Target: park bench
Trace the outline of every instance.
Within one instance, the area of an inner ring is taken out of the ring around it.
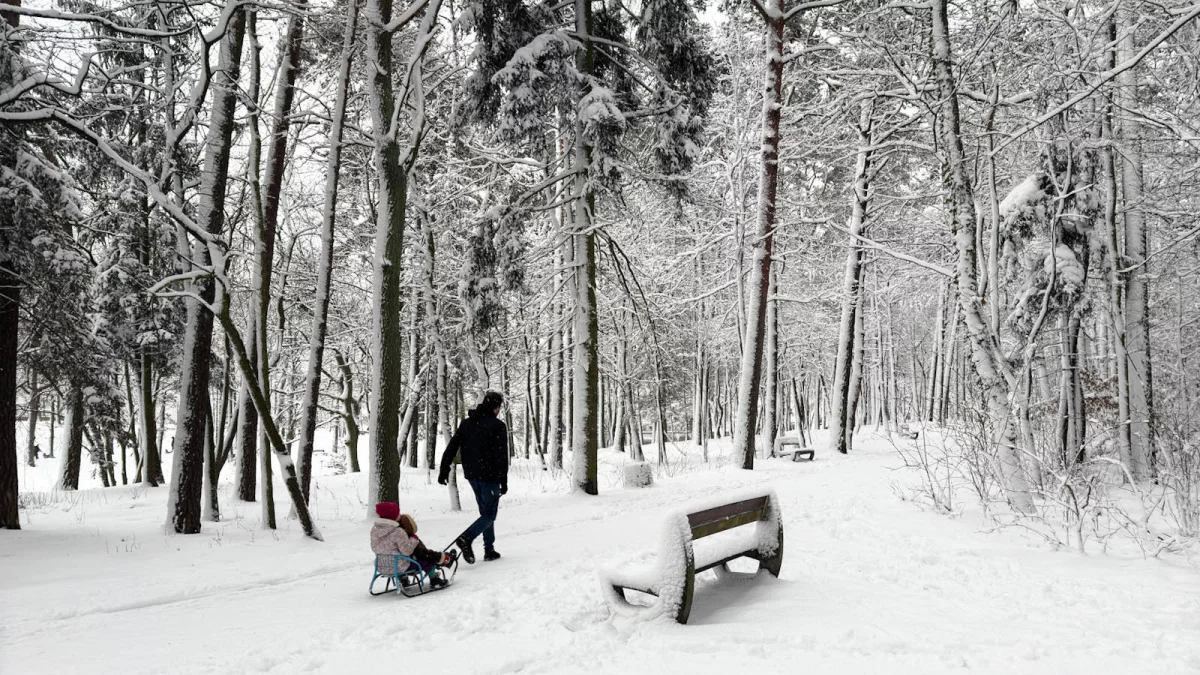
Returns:
[[[786,456],[790,451],[792,461],[797,461],[805,460],[812,461],[816,455],[813,449],[804,447],[799,438],[790,436],[781,436],[776,438],[774,447],[772,450],[772,457],[781,457]],[[791,451],[786,450],[787,446],[796,448]]]
[[[724,573],[731,573],[727,563],[743,556],[758,561],[758,568],[778,578],[783,557],[783,528],[777,499],[773,492],[759,490],[757,494],[747,493],[724,503],[706,504],[690,512],[677,513],[669,517],[656,567],[640,570],[625,567],[608,571],[605,584],[613,591],[610,598],[615,607],[636,612],[655,611],[674,618],[678,623],[687,624],[692,608],[696,573],[720,567]],[[711,546],[703,546],[697,554],[695,541],[746,525],[735,536],[727,536]],[[626,589],[657,597],[657,602],[649,607],[637,606],[628,601]]]

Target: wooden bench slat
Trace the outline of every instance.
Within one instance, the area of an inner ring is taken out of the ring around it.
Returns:
[[[719,520],[746,512],[758,510],[760,513],[764,511],[768,500],[767,496],[763,496],[716,507],[693,513],[688,515],[689,526],[693,528],[706,523]]]
[[[755,550],[753,551],[747,551],[734,554],[717,561],[710,563],[700,567],[696,568],[696,573],[698,573],[721,566],[738,558],[747,557],[756,560],[760,560],[760,554]]]
[[[712,535],[738,526],[753,523],[764,519],[765,511],[765,506],[761,506],[755,510],[742,512],[716,520],[712,520],[698,524],[691,528],[693,540]]]

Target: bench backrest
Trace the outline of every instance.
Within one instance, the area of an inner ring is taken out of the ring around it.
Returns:
[[[766,518],[768,513],[768,496],[762,496],[700,511],[687,516],[693,540],[712,535],[742,525],[757,522]]]

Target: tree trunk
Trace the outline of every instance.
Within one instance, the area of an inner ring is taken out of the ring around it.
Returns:
[[[1149,335],[1149,267],[1147,262],[1148,234],[1144,211],[1142,176],[1141,132],[1138,116],[1137,68],[1129,68],[1117,76],[1118,109],[1125,112],[1120,121],[1120,170],[1125,222],[1123,267],[1135,267],[1124,277],[1125,342],[1129,411],[1130,472],[1135,480],[1144,480],[1154,473],[1152,426],[1152,376]],[[1134,42],[1135,29],[1141,18],[1139,13],[1129,7],[1122,7],[1116,12],[1119,25],[1118,62],[1126,62],[1137,52]]]
[[[1130,438],[1129,415],[1128,357],[1126,349],[1126,332],[1123,295],[1125,290],[1120,275],[1122,264],[1119,228],[1117,224],[1118,204],[1118,173],[1113,145],[1117,142],[1113,125],[1113,102],[1110,98],[1106,103],[1106,110],[1102,122],[1102,133],[1107,142],[1102,145],[1102,158],[1106,183],[1103,243],[1107,298],[1107,316],[1110,322],[1114,349],[1113,368],[1117,386],[1118,419],[1115,429],[1119,457],[1131,475],[1138,476],[1133,469],[1142,470],[1142,455],[1134,456]],[[1116,21],[1109,21],[1109,43],[1116,43]],[[1108,68],[1112,68],[1117,60],[1115,50],[1109,50],[1106,59]]]
[[[779,271],[773,265],[769,270],[765,347],[765,368],[766,380],[765,384],[764,417],[762,433],[763,441],[763,451],[769,455],[773,450],[777,434],[778,384],[778,353],[779,349],[778,330],[778,302],[774,297],[777,293]]]
[[[781,98],[783,66],[783,27],[782,0],[766,0],[766,77],[763,103],[759,187],[757,205],[757,235],[748,284],[745,337],[741,362],[733,446],[733,458],[744,469],[754,469],[754,427],[758,412],[758,395],[761,382],[767,297],[774,236],[780,138]]]
[[[832,449],[844,454],[850,449],[853,426],[853,412],[849,405],[854,358],[855,328],[858,324],[858,313],[864,250],[857,239],[852,236],[846,262],[840,328],[835,365],[831,415],[832,425],[829,438]],[[861,235],[865,229],[868,200],[868,175],[871,165],[871,101],[861,103],[859,119],[855,127],[858,138],[850,220],[848,229],[852,235]]]
[[[114,487],[116,486],[115,467],[113,448],[113,440],[111,432],[105,432],[104,437],[104,443],[105,469],[107,472],[109,485]]]
[[[207,407],[203,400],[209,393],[213,315],[195,299],[187,302],[187,322],[183,349],[170,498],[168,502],[168,521],[175,533],[192,534],[200,532],[205,435]],[[228,31],[221,41],[218,73],[214,73],[212,109],[206,147],[196,219],[198,224],[213,236],[223,234],[225,217],[224,210],[240,61],[242,42],[245,30],[245,12],[238,9],[230,20]],[[215,293],[215,281],[211,276],[196,282],[194,289],[203,302],[211,304]],[[193,248],[193,257],[203,265],[209,261],[208,248],[198,241]],[[144,455],[148,458],[153,454],[147,449]]]
[[[987,261],[988,279],[987,287],[988,291],[987,300],[989,306],[992,333],[1001,334],[1001,321],[1000,317],[1001,295],[999,269],[1000,247],[1000,230],[999,199],[996,174],[996,160],[993,153],[995,142],[994,125],[1000,94],[999,85],[996,83],[986,123],[986,144],[988,168],[989,203],[991,225],[989,233],[989,252]]]
[[[40,391],[38,387],[38,378],[35,370],[29,368],[29,385],[30,393],[28,401],[28,417],[26,446],[27,465],[35,468],[37,456],[35,456],[36,434],[39,418]],[[5,310],[1,307],[8,303],[8,297],[0,294],[0,313]],[[0,378],[7,377],[7,372],[3,369],[9,366],[0,364]],[[0,335],[0,348],[6,345],[7,336]],[[6,282],[0,277],[0,285]],[[0,322],[7,320],[7,317],[2,317]],[[0,330],[4,330],[3,323],[0,324]],[[15,363],[13,363],[13,369],[15,374]],[[4,385],[0,383],[0,391]],[[15,356],[15,351],[9,352]],[[15,410],[14,412],[14,426],[15,424]],[[1,424],[4,418],[0,417]]]
[[[353,376],[350,367],[340,352],[334,350],[334,358],[339,370],[342,389],[340,398],[342,405],[342,416],[347,428],[346,445],[350,473],[356,473],[361,472],[358,455],[359,428],[357,423],[353,390]]]
[[[60,475],[59,488],[66,490],[76,490],[79,486],[84,430],[84,418],[85,414],[84,399],[81,388],[73,383],[68,383],[70,389],[67,395],[66,446],[60,461]]]
[[[143,349],[138,358],[138,389],[139,403],[138,408],[140,427],[139,441],[141,448],[144,483],[152,487],[159,486],[165,482],[162,470],[160,447],[157,441],[159,432],[156,423],[157,405],[155,401],[152,356]]]
[[[54,458],[56,429],[59,419],[60,410],[57,395],[51,398],[51,405],[49,425],[48,453],[46,457]]]
[[[247,30],[250,40],[249,54],[250,62],[247,102],[247,126],[249,133],[248,154],[246,170],[255,229],[255,265],[252,269],[251,324],[252,354],[251,364],[256,367],[252,379],[256,380],[267,403],[263,415],[272,415],[271,398],[268,317],[270,302],[270,274],[273,263],[274,234],[267,231],[262,187],[260,183],[261,139],[259,130],[261,65],[260,61],[261,49],[257,31],[257,11],[250,11],[247,16]],[[259,490],[261,494],[261,525],[268,529],[276,529],[276,522],[270,449],[266,436],[265,424],[256,423],[258,428],[257,447]],[[257,415],[256,408],[242,411],[250,415]],[[278,337],[283,338],[282,315]]]
[[[403,364],[400,324],[400,277],[407,192],[407,179],[399,163],[400,150],[394,134],[388,134],[395,105],[393,86],[393,50],[391,36],[381,26],[391,20],[392,0],[367,0],[367,58],[374,62],[373,81],[369,89],[375,145],[373,156],[378,184],[374,276],[374,323],[370,434],[371,458],[370,486],[367,500],[371,506],[379,502],[397,502],[400,461],[397,451],[399,436],[399,414],[403,396],[401,376]]]
[[[85,423],[84,430],[84,438],[90,448],[88,452],[89,456],[96,468],[96,473],[100,479],[103,488],[110,487],[109,479],[104,460],[104,450],[103,443],[94,426],[90,430]]]
[[[619,389],[613,418],[615,426],[613,437],[613,449],[619,452],[626,452],[626,428],[625,419],[628,415],[625,402],[626,394],[625,382],[628,377],[626,351],[626,338],[624,332],[618,332],[617,339],[615,363],[617,367],[620,380]]]
[[[17,368],[19,311],[20,299],[20,281],[7,265],[0,265],[0,529],[20,529],[18,498],[19,492],[18,470],[19,464],[16,437]],[[35,424],[35,406],[31,405],[30,420],[31,429]],[[9,243],[0,238],[0,245]],[[0,150],[1,154],[9,154],[7,150]],[[34,465],[31,452],[30,465]],[[7,160],[3,166],[8,167]]]
[[[424,467],[428,470],[436,468],[437,438],[439,425],[438,420],[439,410],[434,396],[426,396],[424,409],[425,429]],[[429,388],[436,390],[436,382]],[[435,375],[431,374],[426,376],[434,379]]]
[[[238,499],[245,502],[254,502],[257,498],[257,475],[258,455],[257,451],[258,423],[257,414],[249,394],[248,385],[243,381],[239,389],[238,404]],[[252,324],[248,334],[251,362],[258,363],[255,331]]]
[[[855,301],[854,318],[851,340],[852,349],[846,399],[845,420],[844,425],[847,449],[852,449],[852,439],[857,427],[857,414],[863,386],[864,356],[864,326],[865,322],[863,272],[860,267]]]
[[[327,331],[334,243],[333,239],[337,208],[338,184],[343,146],[342,141],[358,13],[358,0],[349,0],[346,4],[346,16],[336,93],[329,140],[329,153],[326,164],[326,179],[321,228],[321,248],[319,256],[316,300],[310,332],[309,354],[302,411],[299,472],[302,492],[307,501],[310,495],[313,447],[322,377],[322,367]],[[299,37],[293,55],[299,57]]]
[[[972,359],[991,413],[1001,463],[1001,481],[1014,508],[1025,513],[1033,513],[1033,501],[1017,448],[1014,426],[1011,422],[1008,403],[1009,383],[998,338],[990,329],[982,315],[977,289],[977,258],[974,198],[961,138],[957,83],[953,75],[951,46],[946,0],[933,0],[931,30],[934,75],[942,111],[940,122],[945,160],[945,177],[952,228],[957,252],[956,275],[959,306],[968,329]]]
[[[417,381],[421,376],[420,359],[422,351],[421,336],[418,329],[420,324],[421,289],[414,283],[410,290],[408,325],[408,367],[407,378],[409,390],[414,390],[418,387]],[[405,450],[403,446],[407,440],[407,463],[410,468],[416,468],[418,464],[418,442],[417,433],[420,425],[418,411],[414,410],[414,423],[411,427],[407,439],[401,439],[401,450]],[[406,456],[401,451],[401,457]]]
[[[573,468],[572,477],[576,489],[590,495],[598,494],[598,460],[599,438],[598,416],[599,372],[599,336],[596,293],[595,233],[592,226],[595,209],[595,198],[587,174],[592,164],[592,148],[587,140],[581,119],[576,119],[574,167],[582,171],[575,176],[575,188],[579,198],[575,205],[574,252],[575,289],[577,293],[574,311],[575,349],[572,431]],[[577,70],[589,77],[594,69],[594,46],[591,40],[592,18],[591,0],[575,0],[575,32],[583,47],[577,51]],[[584,82],[580,97],[587,96],[592,83]]]
[[[564,365],[562,331],[559,325],[562,314],[558,291],[552,303],[549,370],[548,450],[550,465],[555,470],[562,468],[562,448]],[[563,270],[562,247],[555,247],[555,269]]]
[[[220,511],[218,495],[219,471],[216,455],[216,431],[211,407],[205,415],[206,420],[204,458],[204,481],[203,490],[205,494],[202,511],[202,517],[205,522],[220,522]],[[211,401],[206,396],[205,403],[211,406]]]
[[[938,297],[938,304],[933,337],[933,357],[930,368],[929,376],[928,395],[925,399],[926,403],[924,419],[931,422],[937,421],[937,402],[939,398],[939,388],[945,363],[944,349],[946,338],[945,327],[946,321],[945,314],[946,297],[948,293],[948,288],[943,286]]]
[[[366,51],[373,64],[369,98],[373,127],[373,158],[378,186],[373,284],[373,313],[370,445],[371,466],[368,502],[398,501],[400,460],[397,451],[399,432],[397,416],[403,402],[403,385],[401,376],[403,361],[400,321],[401,298],[400,281],[407,202],[408,172],[417,156],[425,124],[421,63],[430,42],[441,1],[431,0],[426,7],[420,34],[416,36],[407,68],[409,86],[400,102],[412,95],[409,142],[403,157],[393,116],[397,103],[394,91],[393,32],[386,29],[392,18],[392,0],[366,0]]]

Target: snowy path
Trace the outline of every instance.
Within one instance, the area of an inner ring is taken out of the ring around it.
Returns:
[[[317,545],[285,531],[275,543],[269,534],[228,527],[218,545],[211,534],[187,539],[156,534],[162,499],[156,494],[97,505],[44,531],[30,529],[8,538],[0,557],[0,672],[9,675],[32,673],[339,673],[416,672],[495,673],[780,671],[797,672],[1200,673],[1200,573],[1179,561],[1149,561],[1051,551],[1013,532],[982,534],[974,524],[921,512],[892,494],[894,454],[881,450],[801,464],[771,460],[755,474],[729,470],[689,473],[643,491],[611,490],[594,500],[539,492],[545,479],[517,482],[502,506],[498,546],[505,556],[500,562],[462,567],[455,588],[426,598],[368,597],[364,531],[349,483],[331,489],[321,507],[328,541]],[[772,483],[781,499],[787,536],[782,578],[716,580],[704,574],[689,626],[610,619],[594,570],[628,553],[651,551],[665,507],[760,480]],[[406,489],[425,536],[436,542],[469,520],[440,510],[444,494],[412,477]],[[137,534],[139,545],[116,551],[124,528]]]

